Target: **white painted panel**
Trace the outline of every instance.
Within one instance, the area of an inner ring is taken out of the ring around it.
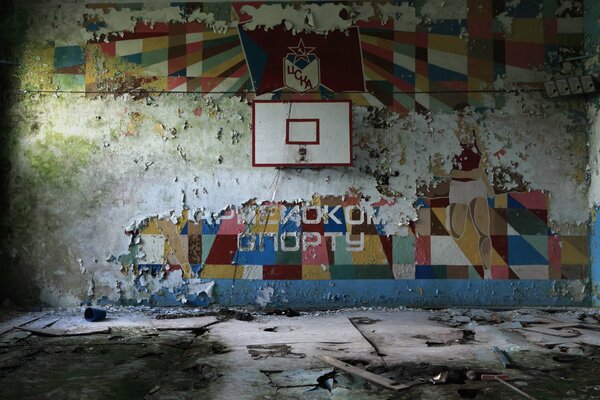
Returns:
[[[351,165],[351,101],[295,101],[291,102],[269,101],[253,101],[253,166],[318,166]],[[313,131],[318,126],[318,134],[316,139]],[[296,141],[301,142],[312,142],[305,144],[292,143]]]

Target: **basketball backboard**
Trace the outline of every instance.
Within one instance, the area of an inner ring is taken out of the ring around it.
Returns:
[[[253,104],[252,126],[253,142],[253,166],[284,167],[306,167],[351,166],[352,159],[351,101],[340,100],[290,101],[271,101],[255,100]]]

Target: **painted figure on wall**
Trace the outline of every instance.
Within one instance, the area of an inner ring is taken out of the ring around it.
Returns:
[[[478,236],[478,250],[483,266],[485,279],[491,279],[492,244],[490,234],[490,215],[488,203],[488,197],[494,197],[494,191],[487,177],[485,166],[487,156],[480,137],[478,124],[465,121],[467,110],[463,107],[458,107],[458,119],[455,133],[462,149],[460,154],[454,157],[450,174],[449,201],[447,227],[454,240],[460,239],[465,231],[467,219],[473,224]]]

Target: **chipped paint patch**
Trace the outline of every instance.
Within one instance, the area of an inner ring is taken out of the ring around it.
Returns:
[[[427,0],[420,9],[420,14],[428,23],[446,19],[466,19],[468,10],[468,0]]]
[[[268,30],[283,23],[287,29],[295,32],[308,31],[312,31],[324,34],[333,30],[345,30],[351,27],[354,23],[353,18],[342,18],[342,15],[350,15],[351,11],[354,13],[358,12],[369,13],[369,3],[364,3],[361,8],[352,9],[348,6],[340,4],[326,3],[322,4],[306,4],[294,5],[272,4],[263,4],[257,7],[250,5],[245,5],[241,7],[242,14],[247,14],[251,19],[242,26],[247,30],[254,30],[259,28]]]
[[[270,286],[265,286],[267,287],[260,288],[260,289],[256,298],[256,302],[259,306],[264,307],[268,305],[271,301],[271,299],[274,293],[274,288]]]

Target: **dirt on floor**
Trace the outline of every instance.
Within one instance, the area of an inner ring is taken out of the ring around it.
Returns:
[[[317,338],[311,343],[311,331],[299,333],[305,325],[314,325],[315,318],[309,313],[267,315],[240,311],[212,312],[218,321],[198,328],[169,329],[166,325],[151,325],[147,321],[184,321],[192,315],[187,312],[138,316],[137,312],[121,310],[109,332],[68,336],[49,336],[20,329],[28,318],[19,314],[3,315],[0,326],[0,399],[253,399],[583,399],[600,399],[600,347],[575,341],[566,331],[556,331],[556,340],[539,342],[530,347],[506,342],[503,347],[513,367],[506,369],[490,350],[489,358],[479,356],[474,348],[491,339],[483,337],[481,325],[487,330],[490,320],[479,320],[474,328],[473,317],[467,313],[467,319],[450,317],[442,312],[425,314],[426,318],[444,327],[454,324],[453,330],[433,337],[415,322],[415,329],[409,340],[422,341],[422,351],[431,355],[414,360],[415,346],[405,346],[395,357],[376,336],[378,324],[397,315],[388,312],[350,313],[347,318],[366,340],[360,344],[368,352],[344,351],[351,339],[342,339],[340,332],[329,341]],[[406,387],[398,391],[387,389],[354,373],[349,373],[317,360],[314,356],[323,353]],[[57,311],[37,321],[43,326],[60,318],[76,318],[77,310],[66,316]],[[509,386],[493,379],[496,374],[505,374]],[[404,353],[412,361],[398,362]],[[585,326],[591,331],[595,327],[590,319]],[[492,380],[482,380],[482,374],[492,375]],[[503,318],[490,324],[507,323]]]

